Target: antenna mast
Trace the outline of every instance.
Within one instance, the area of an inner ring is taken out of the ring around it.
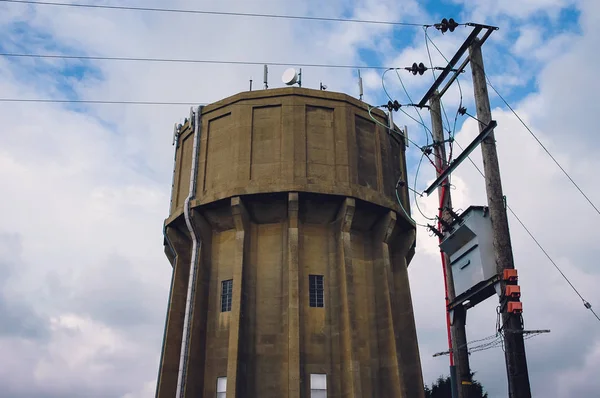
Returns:
[[[268,89],[268,67],[265,63],[264,68],[264,89]]]
[[[363,101],[363,83],[360,71],[360,68],[358,71],[358,76],[359,94],[359,100]]]

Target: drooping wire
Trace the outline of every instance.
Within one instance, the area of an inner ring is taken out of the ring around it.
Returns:
[[[420,214],[426,219],[432,221],[436,221],[436,219],[428,216],[424,214],[420,208],[417,196],[416,197],[418,177],[423,159],[426,153],[422,153],[416,170],[414,181],[414,189],[413,187],[415,205]]]
[[[538,247],[562,276],[572,289],[582,301],[585,308],[590,310],[599,322],[600,320],[599,315],[594,311],[589,302],[584,299],[584,298],[560,268],[558,265],[524,223],[517,215],[507,202],[506,206],[507,208],[515,218]],[[484,179],[485,178],[484,174],[471,158],[470,156],[466,157]],[[456,141],[455,142],[461,150],[463,150],[462,146]]]
[[[393,99],[388,92],[385,86],[385,74],[394,68],[388,68],[382,73],[381,80],[382,87],[384,91],[384,92],[390,101],[393,101]]]
[[[368,107],[368,113],[370,118],[377,124],[385,128],[389,135],[394,139],[395,139],[395,134],[398,134],[397,132],[393,130],[388,126],[376,119],[371,113],[373,109],[378,109],[384,107],[383,105],[381,106],[373,106],[367,105]],[[405,134],[399,134],[401,136],[409,142],[413,144],[415,146],[420,148],[420,147],[417,143],[412,140]],[[396,141],[396,142],[400,144],[400,142]]]
[[[449,144],[450,150],[449,162],[452,160],[453,142],[454,135],[456,131],[456,126],[458,117],[460,113],[460,110],[463,106],[463,93],[461,85],[459,76],[457,76],[456,80],[459,92],[460,98],[459,105],[457,111],[455,115],[454,122],[452,130],[450,130],[449,134],[451,139]],[[443,58],[447,62],[449,62],[448,58],[447,58],[427,33],[427,29],[425,29],[426,46],[430,59],[431,63],[431,58],[429,50],[429,46],[428,43],[430,42],[437,51]]]
[[[459,89],[460,95],[460,102],[455,115],[454,122],[452,129],[450,127],[450,123],[442,100],[444,99],[440,98],[440,105],[446,120],[448,126],[449,144],[449,148],[448,163],[452,162],[453,154],[453,139],[456,127],[457,118],[462,107],[462,101],[463,99],[461,86],[457,75],[457,81]],[[429,41],[431,40],[427,32],[427,28],[424,28],[425,42],[429,61],[432,66],[433,64],[431,54],[429,47]],[[432,43],[445,60],[448,62],[447,58],[441,52],[437,46],[432,42]],[[437,79],[434,70],[432,69],[433,76],[435,81]]]
[[[395,69],[395,72],[408,99],[411,104],[413,104],[414,103],[408,91],[405,86],[401,77],[398,71],[398,69]],[[426,135],[428,131],[429,135],[430,133],[432,140],[433,138],[433,134],[430,129],[428,129],[420,112],[418,108],[419,107],[415,108],[422,125],[424,126],[426,130]],[[427,143],[429,139],[429,137],[428,136],[427,139]]]
[[[406,210],[398,193],[398,188],[401,182],[401,176],[396,184],[394,189],[397,201],[399,206],[405,215],[415,226],[419,226],[425,228],[429,228],[426,225],[416,222]],[[378,120],[372,115],[372,109],[383,107],[383,106],[378,107],[368,106],[368,113],[370,118],[377,124],[385,128],[389,135],[393,138],[395,134],[399,134],[394,130],[392,130],[389,126],[382,123]],[[400,135],[417,147],[419,147],[416,143],[408,138],[405,133]],[[408,188],[408,178],[406,182]]]
[[[433,136],[431,131],[426,125],[421,117],[421,121],[417,120],[401,108],[399,110],[403,113],[408,117],[424,128],[426,139],[426,145],[429,145],[429,135]],[[390,68],[383,72],[381,80],[383,90],[391,102],[394,99],[390,95],[385,86],[385,74],[391,70],[395,70],[395,68]],[[408,94],[409,100],[412,104],[410,97]],[[406,93],[406,88],[405,91]],[[420,113],[419,116],[420,118]]]
[[[429,220],[436,220],[426,216],[421,210],[418,203],[417,196],[417,192],[418,192],[416,188],[418,176],[423,158],[426,155],[423,151],[415,175],[414,183],[414,187],[412,190],[414,194],[414,198],[416,207],[423,217]],[[398,180],[395,187],[395,192],[398,203],[401,209],[406,216],[416,225],[424,228],[428,228],[428,226],[417,222],[410,216],[404,207],[400,198],[398,194],[398,187],[401,180]],[[388,126],[376,119],[372,114],[372,110],[376,108],[380,108],[384,106],[374,107],[368,105],[368,113],[370,118],[377,124],[385,128],[389,135],[392,136],[397,133]],[[404,134],[400,135],[406,139],[415,146],[421,148],[418,144],[411,140]],[[408,184],[408,180],[406,183]]]
[[[429,39],[429,37],[427,31],[428,27],[423,27],[425,38],[426,49],[428,54],[428,58],[430,65],[434,82],[437,78],[436,73],[435,74],[435,69],[433,66],[432,58],[428,43]],[[442,98],[440,98],[440,105],[446,121],[448,130],[450,133],[450,123],[445,108],[443,104]]]

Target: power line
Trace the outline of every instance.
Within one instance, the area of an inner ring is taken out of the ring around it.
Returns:
[[[527,124],[523,120],[514,109],[499,92],[492,84],[490,80],[488,75],[483,71],[487,81],[487,83],[520,122],[532,136],[547,154],[554,162],[570,181],[580,193],[587,201],[600,216],[600,210],[591,200],[568,173],[540,140]],[[442,56],[447,62],[447,59],[441,51],[435,44],[425,31],[426,38],[429,38],[429,40],[436,49]],[[473,118],[473,116],[469,115]]]
[[[580,293],[568,278],[563,272],[558,265],[545,249],[535,237],[532,232],[528,229],[524,223],[517,215],[507,202],[506,206],[515,218],[544,254],[574,291],[582,301],[586,309],[589,309],[596,318],[600,321],[600,318],[592,308],[590,303],[586,301]],[[481,170],[468,155],[468,159],[471,163],[474,166],[481,176],[485,178],[484,174]],[[458,145],[461,150],[463,150],[462,146],[455,140],[454,142]]]
[[[96,100],[74,99],[31,98],[0,98],[0,103],[48,103],[71,104],[95,104],[118,105],[143,105],[166,106],[197,105],[210,105],[216,102],[196,101],[182,101],[178,102],[174,101],[150,101],[128,100]],[[232,103],[231,106],[256,106],[256,104],[250,103]],[[282,104],[283,107],[304,107],[304,104]],[[355,107],[355,105],[339,104],[338,107]],[[418,144],[409,139],[409,142],[418,147]],[[366,103],[364,107],[369,107]],[[368,111],[368,108],[362,108]]]
[[[521,225],[528,234],[557,270],[583,302],[585,308],[590,310],[595,317],[600,321],[600,318],[593,309],[590,303],[586,301],[552,258],[522,221],[516,214],[508,204],[506,204],[507,209],[512,213],[515,218]],[[484,73],[486,77],[487,83],[496,93],[499,97],[535,139],[580,192],[598,213],[600,215],[600,211],[597,208],[569,175],[541,142],[533,132],[495,88],[491,83],[489,77]],[[485,178],[485,175],[468,155],[469,162],[474,166],[481,176]],[[447,59],[441,51],[435,44],[431,38],[430,39],[426,32],[425,34],[432,44],[445,60],[447,61]],[[461,145],[455,140],[454,141],[462,151],[463,149]],[[478,120],[472,116],[468,115],[476,120]]]
[[[166,102],[144,101],[125,101],[103,100],[84,100],[62,99],[29,99],[7,98],[0,98],[0,102],[13,102],[36,103],[51,103],[96,104],[109,104],[132,105],[206,105],[206,103],[190,102]]]
[[[361,19],[326,17],[318,17],[254,13],[229,12],[221,11],[213,11],[182,9],[144,7],[105,5],[92,4],[68,3],[21,0],[0,0],[0,2],[36,5],[44,5],[66,7],[72,7],[98,9],[123,10],[132,11],[155,12],[190,14],[212,15],[221,16],[230,16],[262,18],[298,20],[305,20],[327,22],[341,22],[371,24],[397,26],[425,26],[425,24]]]
[[[577,294],[584,304],[585,307],[591,311],[596,318],[600,321],[600,317],[595,312],[591,306],[582,296],[579,292],[555,262],[537,240],[535,237],[516,214],[508,204],[507,208],[521,225],[528,234],[534,241],[545,255],[558,271],[561,275],[567,282],[576,294]]]
[[[0,56],[8,57],[21,58],[61,59],[85,60],[94,61],[121,61],[144,62],[177,63],[208,64],[256,65],[287,66],[326,68],[355,69],[374,69],[378,70],[391,69],[388,67],[382,66],[360,65],[351,65],[307,63],[279,62],[236,61],[228,60],[187,59],[175,58],[157,58],[135,57],[94,56],[80,55],[56,54],[37,54],[15,53],[0,52]]]
[[[429,37],[427,33],[427,29],[430,27],[423,27],[424,32],[425,36],[425,42],[426,48],[428,55],[428,57],[430,64],[434,82],[435,82],[437,78],[433,64],[431,54],[428,43]],[[450,130],[450,124],[445,108],[443,104],[443,100],[440,96],[439,101],[440,99],[440,105],[446,120],[448,127],[449,134],[453,134]],[[449,61],[444,57],[447,63]],[[442,123],[443,125],[443,120]]]
[[[488,84],[495,92],[498,96],[527,130],[547,154],[554,162],[570,181],[573,185],[581,194],[600,216],[600,211],[574,180],[561,165],[557,160],[535,134],[522,119],[517,113],[491,83],[487,75],[486,77]]]

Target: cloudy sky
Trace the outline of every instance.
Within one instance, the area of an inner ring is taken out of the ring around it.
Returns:
[[[246,89],[251,78],[260,86],[262,66],[38,59],[0,56],[0,183],[2,187],[0,243],[0,397],[150,397],[154,394],[171,270],[162,250],[162,221],[168,212],[173,151],[171,127],[189,114],[189,106],[14,102],[5,99],[48,99],[208,103]],[[595,182],[600,160],[592,151],[599,143],[595,118],[600,110],[595,97],[600,88],[597,76],[600,3],[594,0],[441,0],[217,1],[205,0],[103,0],[100,4],[353,18],[427,24],[445,17],[500,26],[484,48],[489,78],[595,203],[600,204],[600,190]],[[423,30],[417,27],[79,8],[0,2],[0,53],[203,59],[237,61],[363,65],[367,101],[376,105],[387,101],[381,85],[381,71],[365,68],[369,65],[402,66],[428,61]],[[524,128],[491,92],[506,200],[590,303],[600,310],[600,274],[597,224],[599,215],[576,190]],[[533,396],[563,397],[600,396],[600,325],[514,218],[510,218],[516,265],[520,272],[526,329],[552,329],[551,333],[526,341]],[[446,349],[442,276],[434,238],[420,229],[417,256],[409,266],[425,381],[429,383],[448,370],[447,357],[432,358],[433,353]],[[500,348],[472,354],[472,369],[493,398],[507,396],[503,354]],[[304,87],[318,88],[321,81],[331,90],[357,95],[355,69],[307,68],[303,68]],[[455,207],[464,209],[471,204],[486,204],[482,178],[468,162],[453,177]],[[467,330],[469,341],[495,334],[495,303],[492,299],[469,312]],[[438,48],[449,57],[469,31],[461,27],[452,35],[428,31]],[[400,72],[411,97],[420,98],[433,76],[416,77]],[[455,136],[464,147],[477,133],[475,122],[459,116]],[[387,92],[402,103],[409,102],[395,73],[385,75]],[[422,144],[427,137],[421,127],[400,113],[395,122],[408,126],[412,138]],[[446,94],[445,104],[451,126],[461,98],[457,87]],[[475,114],[469,72],[462,77],[463,104]],[[417,189],[424,189],[434,172],[425,164],[416,181]],[[414,179],[420,153],[414,146],[409,149],[409,165]],[[271,67],[271,87],[278,87],[283,67]],[[436,203],[421,199],[421,208],[428,217],[435,214]],[[443,65],[441,55],[430,45],[434,64]]]

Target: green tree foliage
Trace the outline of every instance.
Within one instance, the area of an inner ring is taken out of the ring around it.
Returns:
[[[425,386],[425,398],[451,398],[451,385],[450,376],[439,376],[436,382],[432,383],[431,387]],[[488,394],[484,390],[482,385],[473,379],[473,383],[470,387],[469,398],[488,398]]]

